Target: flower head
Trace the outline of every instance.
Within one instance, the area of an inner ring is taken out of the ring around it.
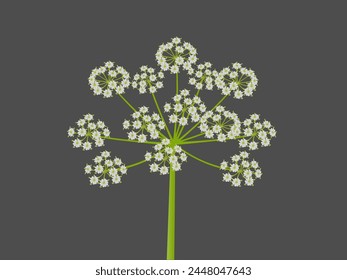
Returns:
[[[100,120],[96,122],[93,121],[94,117],[92,114],[86,114],[83,118],[77,121],[77,127],[70,127],[68,130],[68,137],[75,137],[72,141],[74,148],[81,148],[84,150],[91,150],[93,147],[92,142],[97,147],[104,146],[104,137],[110,137],[110,132],[104,123]]]
[[[267,147],[271,145],[272,138],[276,137],[277,132],[268,120],[260,121],[260,116],[257,114],[253,114],[248,118],[242,122],[242,128],[241,137],[245,137],[239,141],[239,146],[245,148],[247,147],[251,150],[257,150],[260,146]]]
[[[189,84],[192,85],[198,90],[206,89],[207,90],[214,90],[215,80],[219,75],[219,72],[215,70],[212,70],[212,64],[209,62],[205,62],[205,63],[197,65],[196,67],[192,67],[192,68],[188,70],[188,75],[190,76],[189,80]]]
[[[113,96],[113,94],[124,94],[126,89],[129,87],[130,83],[129,78],[130,80],[130,75],[123,67],[114,65],[114,62],[106,62],[105,65],[94,69],[91,74],[89,78],[89,84],[95,95],[103,95],[104,98],[109,98]]]
[[[197,60],[197,51],[190,43],[184,42],[179,38],[175,37],[169,42],[165,44],[160,45],[158,50],[156,54],[156,59],[158,64],[163,71],[169,71],[174,74],[179,73],[181,67],[185,70],[189,70],[195,64]]]
[[[154,152],[147,152],[145,155],[145,160],[149,162],[150,172],[157,172],[161,175],[168,175],[170,168],[170,164],[173,170],[180,171],[182,163],[187,161],[187,155],[183,152],[181,147],[177,145],[171,145],[170,140],[166,138],[161,141],[161,143],[154,146]]]
[[[127,173],[127,169],[120,158],[116,157],[112,159],[111,157],[111,153],[107,151],[103,151],[100,155],[94,158],[94,164],[87,164],[84,169],[86,174],[89,176],[90,184],[95,185],[99,184],[99,187],[104,188],[102,187],[107,187],[111,184],[117,184],[121,183],[121,179],[123,175]]]
[[[222,106],[217,106],[214,111],[208,111],[202,116],[201,121],[199,128],[202,133],[204,133],[205,138],[213,139],[214,138],[220,142],[224,142],[227,140],[235,139],[240,133],[241,122],[240,121],[237,114],[233,112],[228,111]]]
[[[128,135],[129,140],[138,140],[138,142],[142,143],[146,142],[148,138],[155,140],[159,138],[161,129],[162,131],[165,127],[165,124],[157,113],[150,114],[148,108],[142,105],[137,111],[132,114],[132,120],[124,120],[123,125],[123,129],[129,130]]]
[[[140,73],[135,74],[133,78],[132,85],[133,88],[138,90],[140,94],[147,93],[156,93],[159,89],[163,88],[163,83],[162,81],[164,77],[164,73],[160,72],[156,73],[154,68],[153,68],[146,66],[141,66],[140,69]]]
[[[223,181],[226,182],[231,183],[231,186],[238,187],[242,185],[249,186],[253,186],[256,179],[261,178],[262,173],[257,161],[253,160],[251,162],[248,158],[249,156],[248,152],[243,151],[231,157],[231,162],[223,161],[220,166],[220,169],[225,171],[227,171],[223,173]]]
[[[183,89],[178,94],[173,97],[173,103],[166,103],[164,106],[164,112],[169,113],[169,123],[177,123],[182,126],[186,126],[190,123],[196,123],[200,121],[202,114],[207,110],[205,105],[198,96],[191,97],[189,90]]]
[[[218,76],[215,81],[217,87],[222,91],[222,95],[230,95],[233,91],[235,99],[241,99],[245,96],[252,96],[255,90],[258,83],[258,80],[253,70],[242,67],[240,63],[233,63],[232,68],[228,67],[225,68],[220,71]]]

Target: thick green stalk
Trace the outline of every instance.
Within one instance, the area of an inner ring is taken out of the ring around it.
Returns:
[[[168,208],[168,218],[167,239],[167,260],[174,260],[175,258],[175,172],[170,165],[169,186]]]

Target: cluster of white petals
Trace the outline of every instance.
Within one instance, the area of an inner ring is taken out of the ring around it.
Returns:
[[[154,146],[154,152],[147,152],[145,155],[145,160],[149,162],[150,172],[157,172],[161,175],[167,175],[170,170],[170,164],[174,171],[180,171],[182,163],[187,161],[187,155],[183,152],[181,147],[177,145],[171,145],[170,140],[166,138],[161,141],[161,143]]]
[[[70,127],[68,130],[68,137],[72,137],[76,138],[72,140],[73,148],[81,148],[84,150],[91,150],[93,147],[93,142],[96,147],[104,146],[104,141],[103,137],[110,137],[110,131],[103,122],[99,120],[95,122],[93,121],[94,117],[92,114],[86,114],[83,118],[77,121],[77,127]]]
[[[180,38],[175,37],[169,42],[165,44],[160,45],[158,50],[156,54],[156,59],[158,64],[163,71],[169,71],[174,74],[179,73],[181,67],[185,70],[190,70],[192,66],[196,63],[198,59],[197,56],[197,52],[195,48],[191,44],[187,42],[183,42]]]
[[[106,98],[109,98],[113,96],[113,94],[124,94],[126,89],[130,86],[130,76],[128,72],[124,68],[120,66],[116,66],[113,62],[106,62],[105,65],[94,69],[91,74],[88,80],[90,86],[93,91],[94,95],[101,95]]]
[[[225,142],[225,141],[234,139],[241,134],[241,123],[236,113],[228,111],[222,106],[217,106],[214,111],[208,111],[202,116],[199,127],[200,131],[204,133],[204,137],[211,139],[216,139],[220,142]]]
[[[138,140],[139,144],[148,141],[148,138],[154,139],[158,139],[160,135],[160,130],[163,130],[165,128],[165,124],[157,113],[149,114],[148,107],[142,106],[137,111],[132,114],[132,120],[124,120],[123,125],[123,129],[129,130],[128,135],[129,140]]]
[[[134,112],[122,122],[127,138],[110,138],[110,131],[102,121],[94,119],[93,114],[87,114],[81,119],[77,121],[77,125],[68,129],[68,137],[72,138],[72,147],[86,150],[103,146],[105,140],[142,143],[153,146],[153,151],[147,151],[144,160],[125,166],[118,157],[111,159],[110,152],[105,151],[94,159],[94,164],[85,166],[85,173],[89,175],[90,184],[102,187],[107,187],[112,183],[117,184],[121,182],[121,178],[129,168],[148,162],[150,172],[166,175],[172,171],[180,171],[188,156],[208,165],[219,168],[219,166],[197,157],[182,149],[180,145],[188,145],[235,140],[243,150],[256,150],[261,147],[266,147],[270,146],[272,138],[276,137],[276,130],[268,120],[260,120],[259,114],[252,114],[242,122],[236,113],[228,110],[221,104],[227,96],[232,96],[236,99],[241,99],[252,96],[258,85],[258,80],[253,70],[247,68],[236,62],[227,67],[217,70],[212,67],[212,63],[208,62],[198,63],[197,50],[191,43],[185,42],[181,38],[175,37],[168,42],[160,45],[155,55],[156,61],[159,67],[155,68],[145,65],[141,66],[135,75],[131,75],[121,66],[109,61],[102,66],[93,69],[88,79],[90,87],[94,94],[106,98],[124,94],[129,87],[141,94],[152,94],[158,113],[149,112],[149,107],[143,106],[135,109],[124,96],[119,96]],[[224,171],[223,180],[235,187],[244,186],[253,186],[256,179],[261,177],[262,173],[256,160],[249,160],[249,152],[243,151],[231,157],[231,162],[223,161],[220,165],[220,169]],[[176,94],[160,109],[155,95],[164,87],[164,72],[174,74],[176,78]],[[221,93],[222,98],[213,108],[209,110],[201,98],[200,92],[205,90]],[[184,72],[188,75],[182,79],[188,81],[189,87],[194,89],[194,96],[182,86],[180,72]]]
[[[140,94],[149,93],[156,93],[159,89],[163,88],[163,83],[162,81],[164,77],[164,73],[160,71],[160,72],[156,73],[154,68],[149,67],[145,65],[140,67],[140,73],[136,73],[133,78],[133,80],[131,84],[133,88],[138,90]]]
[[[251,150],[257,150],[259,147],[259,143],[264,147],[270,146],[271,139],[276,137],[276,131],[269,121],[265,120],[262,123],[260,120],[260,116],[257,114],[251,114],[250,117],[243,121],[242,126],[242,131],[241,135],[243,138],[239,140],[239,146],[242,148],[248,148]]]
[[[173,97],[174,102],[170,103],[166,103],[164,106],[164,112],[169,113],[169,123],[177,123],[182,126],[187,126],[189,122],[195,123],[199,122],[202,114],[207,110],[205,105],[198,96],[191,97],[188,89],[182,89],[178,94]]]
[[[258,84],[258,80],[253,70],[245,68],[239,63],[233,63],[232,68],[228,67],[225,68],[220,71],[218,76],[215,81],[217,87],[222,91],[222,95],[230,95],[233,91],[235,99],[241,99],[245,96],[252,96]]]
[[[112,159],[110,151],[103,151],[100,155],[94,158],[94,164],[87,164],[84,169],[85,170],[85,174],[89,175],[90,185],[99,185],[101,188],[108,187],[110,183],[117,184],[121,183],[121,179],[123,175],[127,173],[127,169],[120,158],[116,157]]]
[[[238,154],[231,157],[231,162],[223,161],[220,165],[220,169],[226,171],[223,175],[223,181],[226,182],[231,183],[231,186],[238,187],[243,185],[248,186],[253,186],[256,179],[261,178],[262,174],[261,170],[258,163],[254,160],[250,161],[248,158],[250,153],[243,151]]]
[[[212,70],[212,64],[209,62],[205,62],[205,63],[197,65],[196,67],[192,67],[188,72],[188,74],[190,77],[188,83],[193,86],[198,90],[206,89],[207,90],[213,90],[214,88],[216,78],[219,76],[219,72],[216,70]]]

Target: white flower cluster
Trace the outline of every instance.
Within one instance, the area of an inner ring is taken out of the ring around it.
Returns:
[[[191,44],[187,42],[182,42],[181,38],[172,38],[172,41],[165,44],[160,45],[158,50],[156,54],[156,59],[158,64],[163,71],[169,71],[174,74],[179,73],[181,66],[185,70],[190,70],[192,66],[196,63],[197,59],[197,52],[195,48]]]
[[[189,90],[183,89],[178,94],[173,97],[174,103],[166,103],[164,106],[164,112],[168,113],[173,112],[169,117],[169,123],[177,123],[182,126],[185,126],[189,124],[189,120],[194,123],[197,123],[200,119],[201,115],[206,111],[206,105],[201,101],[200,97],[196,96],[195,95],[192,99],[189,95]]]
[[[110,137],[110,130],[105,126],[104,122],[98,120],[97,122],[93,122],[94,117],[90,114],[86,114],[83,118],[77,121],[77,127],[73,128],[71,126],[68,130],[68,137],[76,137],[76,139],[72,140],[73,146],[75,148],[80,148],[80,147],[84,150],[92,150],[92,142],[88,141],[90,140],[94,141],[95,146],[98,147],[104,146],[104,141],[102,137]]]
[[[253,70],[242,67],[240,63],[233,63],[232,68],[228,67],[223,69],[219,72],[219,76],[217,77],[215,81],[217,88],[221,89],[223,95],[229,95],[234,91],[234,98],[241,99],[245,96],[252,96],[255,90],[258,83],[258,80]]]
[[[223,181],[226,182],[231,183],[231,185],[235,187],[239,187],[243,184],[247,186],[253,186],[256,178],[261,178],[262,174],[261,170],[258,164],[255,160],[250,161],[248,160],[249,154],[243,151],[238,154],[231,157],[232,162],[223,161],[220,166],[220,169],[228,172],[223,174]]]
[[[239,136],[241,132],[241,123],[236,113],[228,111],[222,106],[217,106],[214,111],[208,111],[202,116],[201,121],[199,128],[206,138],[211,139],[216,138],[220,142],[224,142],[227,140],[235,139],[235,137]]]
[[[118,184],[121,183],[121,177],[127,173],[127,169],[120,158],[116,157],[113,159],[111,159],[111,154],[107,151],[103,151],[100,156],[95,157],[93,161],[94,161],[94,165],[87,164],[84,169],[85,173],[89,175],[90,184],[95,185],[99,184],[100,188],[108,187],[110,183]]]
[[[131,140],[138,140],[139,143],[145,143],[148,139],[148,135],[152,139],[159,139],[159,131],[165,129],[165,124],[157,113],[153,113],[151,116],[148,112],[148,107],[143,106],[137,111],[132,114],[132,120],[124,120],[123,125],[123,129],[130,130],[128,133],[128,138]]]
[[[241,135],[245,138],[239,139],[239,146],[243,148],[247,147],[251,150],[258,150],[258,142],[260,142],[262,147],[266,147],[270,146],[270,142],[272,138],[276,137],[276,131],[269,121],[264,120],[263,122],[260,122],[260,118],[258,114],[253,114],[242,123],[242,131]]]
[[[181,166],[182,162],[187,162],[187,155],[183,152],[181,147],[177,145],[171,146],[170,144],[170,140],[166,138],[162,140],[161,144],[154,145],[155,152],[152,153],[148,151],[145,155],[145,160],[149,162],[154,162],[149,164],[150,172],[159,172],[160,175],[168,175],[170,168],[170,164],[173,170],[177,171],[181,170]]]
[[[215,82],[215,79],[219,76],[219,72],[211,69],[212,65],[210,62],[205,62],[204,64],[200,64],[195,67],[197,68],[192,68],[188,71],[188,75],[191,76],[189,80],[189,84],[194,86],[197,90],[201,90],[205,88],[207,90],[213,90]]]
[[[128,72],[124,68],[120,66],[115,66],[113,62],[106,62],[105,65],[94,69],[91,74],[89,78],[89,84],[95,95],[103,95],[103,97],[108,98],[112,97],[113,93],[118,94],[125,94],[125,89],[129,87],[130,83],[130,76]]]
[[[132,86],[133,88],[138,90],[140,94],[149,93],[156,93],[159,89],[163,88],[163,83],[162,81],[164,77],[164,73],[162,72],[155,73],[155,69],[144,65],[140,67],[140,73],[135,74],[133,78]]]

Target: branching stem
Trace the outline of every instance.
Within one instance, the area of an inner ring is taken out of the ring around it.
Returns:
[[[183,149],[182,149],[187,155],[198,161],[207,165],[215,168],[220,169],[220,166],[206,161],[194,155],[193,155],[185,150]]]
[[[165,128],[170,138],[172,138],[172,136],[169,129],[168,128],[167,124],[163,116],[159,105],[156,98],[154,93],[152,93],[152,96],[157,109],[160,116],[165,125]]]
[[[142,161],[137,162],[126,166],[127,169],[137,166],[146,162],[146,160],[142,160]]]
[[[132,109],[135,113],[137,111],[129,102],[122,94],[118,94],[118,96]]]
[[[114,141],[126,142],[142,144],[146,144],[155,145],[160,143],[161,142],[148,141],[144,142],[140,142],[137,140],[133,140],[122,138],[106,137],[101,137],[102,139]]]

